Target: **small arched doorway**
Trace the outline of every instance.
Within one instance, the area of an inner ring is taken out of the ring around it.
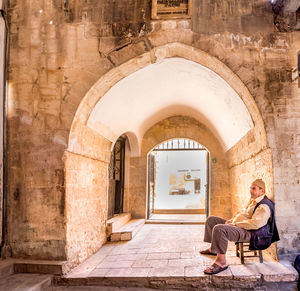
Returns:
[[[108,179],[109,177],[108,188],[108,219],[112,218],[115,214],[119,214],[123,212],[124,194],[125,167],[125,157],[126,137],[120,136],[116,142],[111,153],[111,157],[109,165],[109,172]]]
[[[149,152],[148,157],[148,219],[153,220],[179,220],[184,220],[188,217],[198,221],[204,221],[209,209],[209,152],[204,146],[193,140],[184,138],[175,138],[163,142],[158,145]]]

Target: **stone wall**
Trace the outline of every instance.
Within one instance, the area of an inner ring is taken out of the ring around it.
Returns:
[[[106,241],[107,202],[107,191],[108,173],[107,168],[108,164],[102,161],[97,160],[68,152],[65,153],[66,181],[65,214],[66,232],[66,252],[67,258],[71,267],[83,261],[99,249]]]
[[[287,52],[288,63],[279,68],[274,64],[270,68],[268,72],[270,83],[265,87],[266,91],[266,96],[270,101],[273,106],[273,111],[274,121],[268,120],[267,124],[271,127],[268,131],[268,137],[273,154],[274,180],[274,197],[276,205],[276,214],[278,226],[280,230],[281,240],[278,244],[278,251],[279,257],[286,258],[293,260],[300,251],[300,229],[297,221],[299,216],[300,202],[299,196],[300,186],[300,141],[299,137],[300,119],[299,111],[300,105],[300,89],[297,78],[297,56],[299,52],[300,44],[300,37],[299,32],[289,33],[291,40],[289,49]]]
[[[79,122],[72,126],[77,128],[79,133],[76,136],[76,143],[71,140],[69,149],[73,151],[66,150],[63,158],[65,167],[65,196],[64,207],[65,211],[64,215],[65,219],[66,243],[65,247],[66,255],[70,268],[83,261],[98,250],[106,241],[106,223],[108,215],[108,195],[108,167],[110,159],[111,149],[111,142],[100,136]]]
[[[193,0],[193,13],[192,17],[193,23],[193,30],[198,33],[203,34],[210,34],[230,32],[234,34],[238,34],[241,33],[245,35],[257,35],[258,30],[260,35],[272,33],[274,30],[274,18],[271,12],[271,4],[269,0],[255,0],[249,1],[229,0],[225,1],[213,0]]]
[[[272,156],[272,152],[267,143],[266,134],[263,122],[259,123],[256,123],[254,128],[251,130],[236,144],[226,153],[230,174],[230,190],[232,197],[232,204],[233,216],[244,207],[248,202],[250,198],[250,188],[251,182],[258,178],[260,178],[264,180],[266,184],[266,193],[270,199],[274,200],[273,189],[273,179]],[[252,117],[255,113],[255,110],[252,111]],[[259,115],[258,111],[256,115]]]
[[[253,104],[243,99],[256,123],[260,115],[267,134],[262,146],[257,146],[251,140],[259,140],[260,126],[253,137],[250,133],[239,144],[230,152],[231,168],[230,181],[234,181],[233,192],[237,194],[247,191],[246,186],[237,189],[238,181],[235,177],[252,168],[252,174],[243,176],[242,185],[248,185],[250,176],[265,175],[271,193],[273,182],[277,222],[282,236],[278,246],[279,254],[299,252],[299,238],[300,228],[295,219],[299,213],[299,163],[300,159],[299,126],[299,90],[294,72],[297,65],[297,55],[300,45],[299,33],[278,33],[273,23],[273,15],[269,0],[240,1],[236,0],[222,1],[194,0],[193,20],[150,21],[150,1],[67,1],[65,8],[62,1],[54,0],[48,1],[10,0],[8,13],[10,26],[10,52],[8,84],[8,140],[7,145],[8,169],[8,207],[7,244],[12,247],[13,256],[54,259],[70,259],[77,263],[97,249],[103,241],[103,227],[95,223],[89,230],[90,241],[76,240],[75,235],[83,235],[84,229],[74,229],[75,218],[65,230],[66,214],[72,216],[66,206],[75,207],[67,198],[77,189],[67,186],[72,175],[67,172],[73,162],[81,162],[84,168],[78,168],[76,175],[88,169],[100,170],[92,176],[106,183],[105,165],[109,160],[111,142],[92,132],[85,125],[89,111],[110,87],[125,76],[129,67],[118,67],[131,60],[136,65],[132,71],[144,66],[146,57],[153,62],[168,56],[171,51],[187,58],[196,49],[207,53],[207,62],[213,57],[229,68],[246,87],[253,99]],[[87,197],[102,205],[105,194],[105,185],[96,184],[90,187],[82,181],[85,191],[80,198]],[[130,158],[130,181],[140,178],[135,169],[145,166],[145,159]],[[136,201],[143,207],[133,211],[137,217],[145,213],[145,198],[138,197]],[[222,183],[228,178],[212,174],[212,180],[218,182],[211,187],[228,187]],[[105,209],[95,208],[94,219],[101,217],[104,224]],[[92,86],[104,76],[110,76],[111,82],[104,79],[96,92]],[[84,104],[84,98],[88,92],[96,96],[92,103]],[[274,178],[272,183],[270,160],[272,154]],[[226,77],[232,87],[236,82],[232,76]],[[64,165],[63,157],[66,150],[74,153],[66,156]],[[176,48],[176,43],[184,44],[191,49],[184,47]],[[222,215],[229,216],[229,206]],[[82,208],[86,212],[90,201]],[[135,58],[147,53],[145,58]],[[216,195],[221,204],[221,196]],[[163,50],[158,46],[166,46]],[[97,235],[91,235],[96,230]]]

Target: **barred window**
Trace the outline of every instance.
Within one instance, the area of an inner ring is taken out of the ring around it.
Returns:
[[[192,0],[152,0],[152,18],[154,19],[185,18],[190,18],[191,16],[191,6]]]

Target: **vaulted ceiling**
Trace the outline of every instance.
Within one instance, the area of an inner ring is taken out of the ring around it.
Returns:
[[[219,140],[226,151],[239,141],[253,126],[252,118],[241,98],[228,83],[213,71],[197,63],[181,58],[170,58],[147,66],[121,80],[106,93],[97,103],[88,120],[88,126],[100,134],[113,142],[122,134],[128,132],[134,133],[140,143],[146,131],[156,123],[168,117],[176,115],[185,115],[193,117],[209,128]]]

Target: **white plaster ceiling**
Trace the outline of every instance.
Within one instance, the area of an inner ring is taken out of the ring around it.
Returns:
[[[147,66],[121,80],[104,95],[95,106],[88,120],[87,126],[113,142],[121,135],[127,132],[136,134],[139,145],[147,130],[156,123],[168,117],[176,115],[187,115],[195,118],[207,126],[215,134],[226,151],[240,140],[253,126],[253,121],[244,103],[237,93],[218,75],[211,70],[197,63],[181,58],[169,58]]]

